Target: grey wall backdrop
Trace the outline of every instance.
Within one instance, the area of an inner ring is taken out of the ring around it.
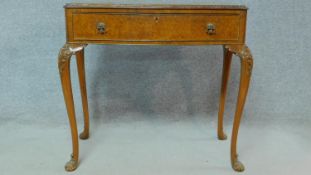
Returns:
[[[210,117],[215,117],[217,113],[222,64],[222,48],[218,46],[207,47],[203,46],[197,47],[128,46],[88,46],[86,50],[86,64],[89,101],[91,116],[110,120],[131,112],[145,117],[162,116],[173,118],[187,117],[193,114],[203,114]],[[146,3],[204,3],[209,2],[224,3],[228,2],[246,4],[249,8],[248,21],[247,42],[253,53],[255,62],[251,87],[245,113],[245,120],[268,118],[278,119],[289,118],[309,119],[311,112],[309,105],[311,101],[311,75],[310,46],[311,37],[310,33],[311,25],[311,1],[307,0],[255,0],[213,1],[195,0],[191,1],[181,0],[172,1],[167,0],[101,1],[84,1],[85,2]],[[29,1],[17,0],[1,0],[0,5],[0,103],[0,125],[9,121],[26,122],[42,121],[47,122],[67,122],[65,107],[61,90],[57,66],[57,57],[59,49],[65,42],[64,10],[62,6],[70,0],[33,0]],[[233,64],[226,110],[227,117],[232,117],[235,105],[239,78],[239,60],[235,57]],[[81,108],[75,64],[75,58],[72,62],[72,78],[76,103],[77,114],[81,117]]]

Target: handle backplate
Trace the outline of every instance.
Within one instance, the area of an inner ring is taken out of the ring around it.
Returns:
[[[208,23],[207,26],[207,34],[212,35],[216,34],[216,26],[214,24],[210,23]]]
[[[106,32],[106,27],[105,23],[101,22],[97,23],[97,28],[96,26],[98,33],[103,34],[107,33]]]

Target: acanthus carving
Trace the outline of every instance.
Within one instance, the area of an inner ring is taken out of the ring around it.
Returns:
[[[64,68],[64,67],[70,60],[72,56],[73,55],[77,52],[83,50],[86,45],[87,44],[65,44],[60,50],[58,58],[58,64],[60,75],[63,72]]]
[[[236,55],[240,57],[241,61],[241,63],[246,65],[247,73],[250,77],[252,73],[253,63],[253,57],[249,48],[245,45],[226,45],[225,48]]]

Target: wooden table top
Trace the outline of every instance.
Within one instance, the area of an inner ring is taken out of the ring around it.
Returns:
[[[68,3],[63,7],[66,8],[89,8],[93,9],[100,8],[121,9],[138,9],[136,8],[145,9],[216,9],[223,10],[221,9],[236,10],[247,10],[248,8],[244,5],[231,5],[233,4],[228,5],[222,4],[221,5],[215,4],[194,4],[190,5],[182,4],[115,4],[95,3]]]

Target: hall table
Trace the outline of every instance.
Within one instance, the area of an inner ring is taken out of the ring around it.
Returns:
[[[66,31],[67,39],[66,43],[60,50],[58,60],[58,64],[64,98],[68,115],[71,131],[73,151],[71,159],[65,166],[66,171],[73,171],[77,168],[79,161],[79,154],[78,135],[70,75],[70,62],[72,55],[76,55],[76,59],[78,70],[84,117],[84,131],[79,135],[80,139],[88,139],[89,135],[89,116],[87,98],[85,74],[84,61],[84,48],[89,44],[116,44],[139,45],[222,45],[224,49],[224,54],[222,80],[218,118],[218,139],[223,140],[227,138],[223,130],[223,119],[225,102],[227,87],[230,71],[230,67],[233,53],[240,58],[241,67],[239,91],[237,99],[236,110],[234,118],[231,140],[231,164],[233,169],[240,172],[244,170],[243,164],[238,160],[237,149],[237,139],[240,122],[249,86],[253,64],[253,59],[250,50],[245,44],[246,25],[247,13],[247,7],[242,5],[133,5],[69,3],[64,6],[66,19]]]

